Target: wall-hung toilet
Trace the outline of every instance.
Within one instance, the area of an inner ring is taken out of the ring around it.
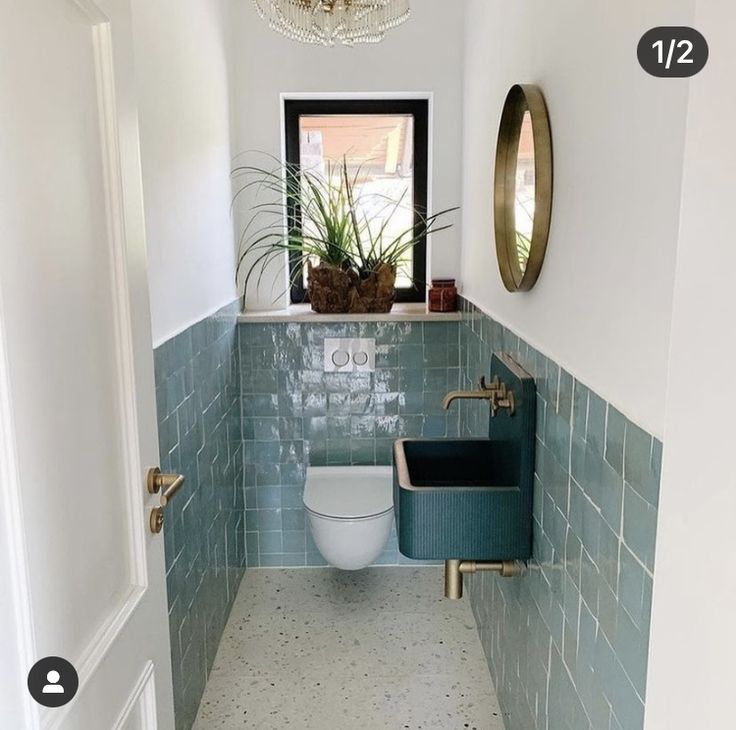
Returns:
[[[394,517],[391,467],[308,467],[303,501],[314,541],[321,554],[330,565],[343,570],[357,570],[368,566],[381,554],[389,537]]]

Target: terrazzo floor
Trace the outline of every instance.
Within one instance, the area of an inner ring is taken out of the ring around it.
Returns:
[[[248,569],[222,639],[193,730],[232,730],[246,728],[313,730],[424,730],[437,727],[446,730],[503,730],[504,726],[468,600],[444,600],[442,567],[378,568],[351,573],[328,569]]]

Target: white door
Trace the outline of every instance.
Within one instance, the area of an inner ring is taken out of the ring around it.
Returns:
[[[162,537],[148,530],[148,515],[159,499],[147,494],[144,482],[147,468],[157,464],[157,441],[129,0],[0,0],[0,628],[0,726],[10,729],[133,730],[174,728]],[[51,710],[36,703],[26,690],[26,675],[36,660],[49,655],[67,658],[79,672],[79,691],[69,704]]]

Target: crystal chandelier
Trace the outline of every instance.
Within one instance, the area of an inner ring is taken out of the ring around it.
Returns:
[[[270,27],[287,37],[302,42],[332,46],[338,43],[350,46],[356,43],[377,43],[383,39],[386,31],[399,25],[408,19],[410,13],[409,0],[254,0],[259,15],[269,23]]]

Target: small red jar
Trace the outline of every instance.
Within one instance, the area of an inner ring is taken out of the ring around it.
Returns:
[[[432,286],[429,291],[429,298],[428,309],[432,312],[453,312],[457,310],[457,290],[454,279],[432,279]]]

